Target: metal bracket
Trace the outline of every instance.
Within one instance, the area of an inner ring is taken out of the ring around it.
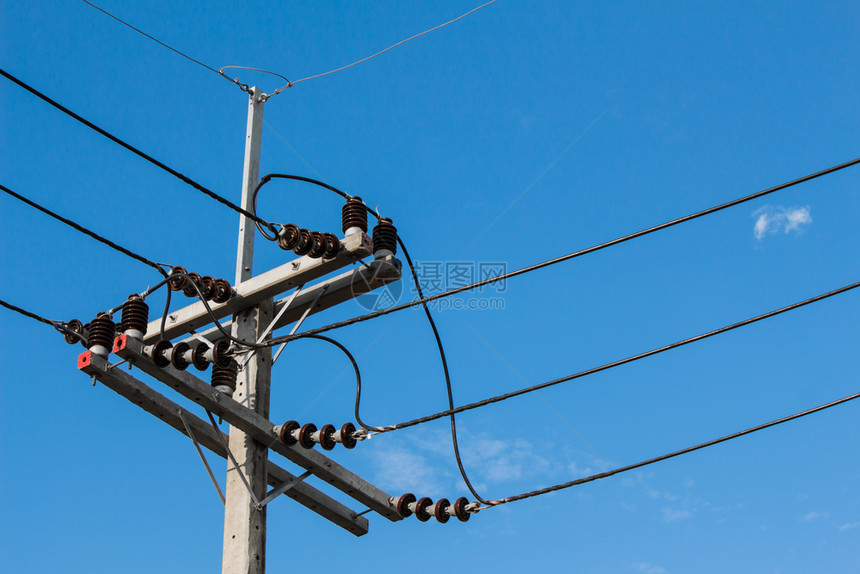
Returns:
[[[329,285],[324,285],[323,287],[316,296],[312,303],[307,307],[305,311],[290,331],[289,335],[295,334],[322,296],[327,290]],[[277,350],[272,359],[272,366],[274,364],[286,346],[287,342],[283,342]]]
[[[186,430],[187,434],[192,441],[200,457],[203,462],[211,480],[216,489],[217,493],[223,504],[226,504],[226,500],[224,495],[205,456],[200,447],[198,442],[191,429],[186,419],[183,411],[179,408],[178,414]],[[218,433],[220,436],[220,429]]]
[[[312,474],[311,470],[308,470],[299,476],[293,477],[287,480],[283,483],[269,492],[265,498],[261,501],[259,505],[261,509],[278,496],[284,493]]]
[[[247,478],[237,462],[229,447],[224,439],[220,430],[211,412],[207,410],[206,413],[213,427],[216,431],[217,438],[226,452],[240,478],[247,489],[257,509],[261,511],[262,507],[259,500],[253,491]]]
[[[301,284],[294,290],[280,310],[264,331],[257,341],[257,345],[261,344],[273,329],[282,316],[289,308],[295,298],[301,291],[305,284]],[[256,349],[252,349],[251,352],[247,353],[240,365],[240,369],[243,369],[250,359],[256,353]]]

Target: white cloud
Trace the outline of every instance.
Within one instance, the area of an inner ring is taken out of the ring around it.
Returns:
[[[754,234],[757,240],[761,240],[767,235],[776,233],[781,230],[786,234],[793,232],[800,232],[802,226],[812,224],[811,210],[809,206],[796,207],[768,206],[756,210],[752,216],[757,218],[754,227]]]
[[[373,451],[373,457],[376,467],[376,480],[387,488],[405,492],[432,493],[437,493],[445,489],[438,482],[438,472],[429,465],[425,457],[392,441],[383,448]]]
[[[853,523],[846,523],[842,525],[839,527],[839,531],[842,532],[855,528],[860,527],[860,522],[855,522]]]
[[[801,518],[805,522],[812,522],[822,518],[826,518],[830,513],[813,511],[808,513]]]
[[[664,574],[667,572],[665,568],[645,562],[641,562],[638,566],[640,572],[644,572],[646,574]]]
[[[681,509],[663,508],[662,512],[663,514],[663,520],[666,522],[675,522],[683,520],[692,516],[692,513],[689,511]]]

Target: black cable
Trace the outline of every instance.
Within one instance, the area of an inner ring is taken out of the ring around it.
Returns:
[[[107,138],[176,177],[185,183],[231,209],[261,224],[265,225],[271,230],[275,230],[276,226],[260,218],[184,175],[173,169],[149,155],[106,131],[60,104],[2,69],[0,69],[0,74],[44,101]]]
[[[718,329],[622,359],[570,375],[515,391],[507,393],[409,421],[383,427],[384,432],[406,428],[495,403],[511,398],[607,370],[670,350],[764,320],[860,287],[860,281],[838,289],[732,324]]]
[[[852,160],[752,194],[717,206],[713,207],[658,225],[594,246],[507,273],[426,297],[328,325],[294,334],[273,339],[273,345],[312,334],[317,334],[354,324],[409,308],[491,284],[588,254],[686,222],[738,205],[855,165],[860,164],[860,158]]]
[[[763,424],[694,446],[616,469],[533,491],[488,502],[490,506],[495,506],[529,498],[612,476],[621,473],[636,469],[721,443],[774,426],[793,420],[860,398],[860,392],[814,408]]]
[[[10,310],[37,321],[52,327],[62,334],[67,335],[71,335],[85,342],[84,336],[68,328],[67,324],[63,322],[51,320],[40,316],[34,313],[21,308],[0,299],[0,305]]]
[[[0,190],[61,222],[86,235],[123,254],[158,270],[163,276],[167,277],[167,274],[160,264],[154,262],[113,242],[73,221],[61,216],[50,210],[0,184]]]
[[[273,173],[263,176],[258,184],[252,192],[251,201],[252,210],[256,213],[257,205],[257,195],[260,189],[273,178],[277,178],[310,183],[334,192],[345,199],[352,197],[345,192],[316,179],[290,174]],[[423,308],[435,339],[442,364],[446,387],[449,409],[454,409],[452,386],[446,355],[437,327],[427,304],[423,303]],[[453,412],[450,416],[451,433],[454,452],[459,471],[468,489],[482,503],[487,503],[476,491],[468,477],[460,456],[455,417]],[[405,257],[420,299],[425,299],[413,262],[404,243],[398,233],[397,241]],[[357,381],[357,388],[355,410],[356,422],[366,430],[380,430],[376,427],[369,427],[362,422],[359,415],[360,395],[360,389],[361,385],[357,365],[353,362],[356,369]],[[380,215],[368,206],[367,211],[379,219]],[[277,238],[269,238],[259,224],[258,230],[266,237],[272,240]],[[334,340],[325,339],[339,346]],[[314,334],[310,337],[319,337]]]

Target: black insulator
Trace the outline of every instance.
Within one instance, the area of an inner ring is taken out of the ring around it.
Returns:
[[[437,501],[432,507],[432,513],[439,523],[445,523],[449,520],[450,516],[447,511],[450,506],[448,499],[442,498]]]
[[[212,300],[217,303],[225,303],[233,296],[232,288],[229,282],[224,279],[220,278],[215,280],[215,293]]]
[[[195,368],[200,371],[204,371],[208,366],[210,361],[206,358],[206,353],[210,348],[208,344],[203,342],[199,342],[192,347],[191,361]]]
[[[213,365],[211,380],[211,386],[224,393],[232,396],[233,392],[235,391],[238,372],[238,364],[235,360],[231,360],[227,367],[220,367]]]
[[[91,350],[98,346],[102,347],[106,350],[105,355],[112,349],[116,330],[115,324],[109,315],[103,313],[99,313],[96,318],[91,321],[87,337],[87,348]]]
[[[131,294],[126,302],[122,304],[121,325],[121,329],[124,334],[130,331],[135,331],[139,333],[139,338],[143,337],[147,330],[149,307],[138,294]]]
[[[339,253],[341,248],[341,244],[339,238],[335,234],[327,232],[323,234],[325,241],[326,246],[325,248],[324,257],[327,259],[332,259]]]
[[[74,344],[79,342],[86,339],[83,330],[83,326],[80,320],[76,319],[71,319],[65,326],[67,330],[72,332],[64,334],[64,340],[69,344]],[[74,333],[80,336],[74,336]]]
[[[308,230],[303,228],[299,230],[299,239],[293,252],[298,255],[304,255],[310,252],[313,247],[313,240],[312,233]]]
[[[373,229],[372,233],[373,247],[373,253],[376,254],[381,250],[387,250],[396,255],[397,245],[397,229],[392,223],[391,219],[387,218],[380,218],[377,224]]]
[[[312,242],[312,247],[308,254],[311,258],[319,258],[323,256],[326,250],[326,240],[324,236],[321,232],[314,231],[311,232]]]
[[[356,429],[353,423],[347,422],[339,430],[334,433],[333,437],[335,441],[342,444],[345,448],[350,449],[354,448],[357,444],[357,440],[354,436]]]
[[[188,343],[181,341],[174,345],[173,348],[170,360],[172,365],[179,370],[185,370],[188,366],[190,364],[186,354],[191,348]]]
[[[332,450],[337,444],[334,439],[334,435],[336,431],[334,425],[328,424],[324,424],[318,431],[313,434],[313,438],[316,443],[320,444],[321,448],[325,450]]]
[[[294,224],[286,224],[277,232],[277,243],[280,248],[287,251],[294,249],[298,243],[300,234],[298,226]]]
[[[210,276],[201,276],[199,282],[200,290],[203,297],[206,301],[212,300],[216,292],[216,287],[214,278]]]
[[[342,229],[344,233],[349,229],[355,227],[360,228],[363,232],[367,232],[368,227],[367,220],[367,208],[361,198],[357,197],[350,197],[342,208]]]
[[[393,504],[401,517],[406,518],[412,514],[412,510],[408,506],[416,502],[416,498],[414,494],[410,493],[407,493],[395,498],[392,504]]]
[[[414,513],[416,517],[419,521],[424,522],[428,521],[431,517],[430,508],[433,504],[433,500],[428,497],[423,497],[416,502],[414,508]]]
[[[317,428],[315,424],[311,423],[307,423],[299,429],[297,439],[301,446],[307,449],[312,449],[316,442],[313,439],[313,433],[317,432]]]
[[[300,428],[300,424],[296,421],[292,420],[286,422],[277,429],[277,432],[281,442],[289,446],[296,444],[297,440],[293,433]]]
[[[160,339],[151,349],[151,358],[157,367],[164,368],[170,364],[170,360],[168,353],[172,348],[172,343],[166,339]]]
[[[226,336],[214,342],[211,352],[207,350],[207,359],[216,367],[224,368],[228,366],[232,360],[232,357],[228,354],[231,344],[230,340]]]
[[[167,282],[171,291],[178,291],[182,290],[185,285],[186,281],[187,281],[185,277],[174,277]],[[171,275],[176,274],[188,274],[185,268],[181,266],[176,266],[171,269]]]
[[[460,497],[448,508],[448,514],[452,514],[462,522],[466,522],[469,520],[471,513],[467,510],[468,500],[464,497]]]
[[[195,272],[191,272],[187,274],[188,276],[188,280],[185,284],[182,290],[183,294],[189,297],[198,297],[198,292],[194,285],[199,287],[201,283],[201,279],[200,275]]]

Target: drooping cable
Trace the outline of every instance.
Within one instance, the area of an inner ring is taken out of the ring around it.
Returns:
[[[44,101],[107,138],[170,174],[197,190],[242,215],[251,219],[256,222],[266,226],[270,229],[278,229],[274,225],[260,218],[177,171],[128,143],[113,135],[77,114],[4,70],[0,68],[0,74]]]
[[[20,314],[24,316],[50,326],[62,334],[72,336],[85,342],[85,338],[79,333],[69,329],[66,323],[45,318],[32,312],[26,310],[0,299],[0,305],[12,311]]]
[[[475,289],[483,286],[502,281],[588,254],[683,223],[730,208],[823,176],[860,164],[860,157],[852,160],[746,196],[682,217],[584,249],[507,273],[412,301],[321,327],[273,339],[273,345],[312,334],[318,334],[358,323],[406,309],[416,307],[425,303]]]
[[[444,411],[397,424],[381,427],[386,432],[411,427],[455,414],[478,408],[577,379],[649,357],[724,333],[800,308],[855,289],[860,287],[860,281],[832,291],[723,327],[635,355],[567,376],[482,400]]]
[[[88,236],[113,249],[129,257],[154,268],[166,278],[167,274],[162,267],[166,265],[156,263],[126,248],[121,246],[106,238],[88,229],[77,223],[59,215],[52,211],[0,184],[0,190],[59,221]]]
[[[488,506],[492,507],[545,494],[616,475],[706,448],[809,415],[860,398],[860,393],[856,393],[811,409],[775,420],[703,443],[677,451],[633,464],[571,481],[505,498],[488,501]]]

